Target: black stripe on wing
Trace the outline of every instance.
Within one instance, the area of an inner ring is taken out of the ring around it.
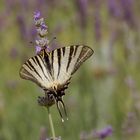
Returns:
[[[32,59],[37,66],[36,56],[34,57],[32,57]]]
[[[20,70],[20,77],[24,79],[30,80],[34,82],[39,85],[39,86],[44,88],[44,87],[48,85],[48,88],[50,88],[48,83],[51,81],[52,81],[49,76],[51,75],[48,75],[49,73],[46,68],[46,61],[45,63],[44,59],[41,54],[39,54],[35,56],[26,61],[22,66]],[[46,80],[44,78],[45,76]],[[46,83],[46,84],[44,83],[45,81]]]
[[[63,56],[65,55],[65,47],[62,48]]]
[[[52,76],[53,75],[52,70],[52,65],[49,58],[49,53],[46,52],[46,50],[44,50],[44,59],[46,63],[46,67],[47,65],[46,69],[50,72],[48,73]]]
[[[34,59],[31,59],[33,58],[29,59],[29,61],[27,61],[28,66],[30,69],[31,67],[33,71],[42,79],[42,78],[33,65],[30,61]]]
[[[36,84],[42,88],[42,86],[40,82],[39,82],[37,78],[32,72],[32,70],[28,67],[30,66],[26,63],[24,63],[24,64],[21,68],[19,73],[21,78],[35,82]],[[26,67],[29,68],[31,71],[30,73],[26,68]]]
[[[60,72],[61,64],[61,49],[59,49],[61,48],[57,49],[57,53],[58,63],[58,70],[57,79],[58,77]]]
[[[36,60],[36,65],[39,65],[40,68],[41,68],[41,70],[46,79],[49,80],[49,78],[46,76],[45,72],[44,73],[43,66],[41,65],[41,62],[42,62],[42,64],[44,64],[42,58],[38,55],[32,58]],[[42,61],[40,62],[40,61]],[[45,66],[45,65],[44,66]]]
[[[36,56],[32,58],[36,60],[36,65],[40,65],[39,66],[41,69],[43,73],[44,73],[43,68],[40,63],[38,57],[40,56]],[[45,75],[46,74],[44,74],[44,75]]]
[[[75,53],[76,53],[77,52],[77,48],[80,47],[82,47],[82,49],[76,63],[73,71],[72,74],[75,73],[82,63],[88,59],[94,52],[90,47],[86,46],[76,46]],[[76,55],[77,54],[75,54],[75,55]]]
[[[54,60],[54,51],[53,51],[49,54],[51,55],[50,60],[51,58],[51,63],[52,73],[52,77],[54,80],[54,70],[53,66]]]
[[[74,54],[75,57],[77,50],[79,46],[80,45],[76,45],[75,47]]]
[[[34,77],[34,75],[27,70],[26,70],[24,66],[23,65],[20,71],[20,77],[24,79],[30,80],[36,83],[38,83],[39,87],[40,85],[37,81],[36,77]],[[26,67],[27,67],[31,70],[29,66],[25,63],[24,65],[26,65]]]
[[[25,63],[20,70],[20,76],[24,78],[25,76],[22,75],[28,75],[30,77],[35,77],[33,75],[26,70],[25,66],[28,67],[32,72],[32,69],[27,65],[29,64]],[[26,78],[27,78],[27,77],[26,76]]]
[[[72,59],[72,57],[74,50],[74,46],[70,46],[69,56],[68,59],[68,63],[66,69],[68,71],[69,66]]]

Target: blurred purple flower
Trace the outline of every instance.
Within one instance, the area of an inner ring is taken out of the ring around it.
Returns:
[[[134,79],[130,76],[129,76],[125,78],[125,82],[130,89],[133,90],[135,89],[135,83]]]
[[[23,16],[22,15],[18,15],[17,18],[17,22],[21,33],[21,37],[24,41],[25,40],[28,38],[27,35],[28,37],[26,29],[25,20]]]
[[[83,131],[84,132],[81,132],[80,136],[80,140],[85,140],[89,137],[88,136],[87,132]]]
[[[109,14],[113,16],[114,17],[121,17],[121,10],[119,5],[118,0],[108,0],[108,2]]]
[[[35,40],[37,35],[37,31],[35,30],[33,25],[31,25],[30,29],[29,27],[29,32],[30,40]]]
[[[5,5],[8,15],[12,10],[13,12],[13,8],[14,10],[17,3],[16,1],[10,0],[5,0],[4,3],[5,1]]]
[[[101,38],[101,18],[100,13],[101,9],[100,11],[100,6],[101,4],[99,0],[94,0],[93,3],[95,11],[94,10],[93,17],[93,26],[96,40],[100,40]]]
[[[135,24],[134,18],[133,14],[134,16],[133,9],[133,0],[120,0],[120,2],[123,12],[123,17],[131,27],[132,26]]]
[[[18,55],[18,51],[17,48],[13,47],[12,49],[11,47],[10,54],[11,58],[15,59],[15,57],[16,59]]]
[[[36,8],[43,10],[45,10],[45,12],[46,14],[46,10],[49,8],[47,8],[48,4],[49,1],[43,0],[40,0],[36,1],[36,2],[35,6],[36,4]],[[51,1],[52,1],[53,0],[51,0]]]
[[[95,137],[102,139],[103,139],[111,135],[112,135],[113,131],[112,127],[110,126],[108,126],[106,127],[101,130],[95,132]]]
[[[101,36],[101,22],[100,15],[99,11],[96,11],[95,14],[94,23],[95,37],[97,40],[100,40]]]
[[[129,134],[129,136],[135,134],[137,131],[138,133],[139,127],[139,122],[138,124],[139,120],[136,112],[128,112],[128,113],[123,123],[122,128],[124,134],[128,136]]]
[[[6,81],[6,87],[10,89],[14,89],[18,87],[18,82],[15,80],[9,79],[11,80]]]
[[[47,128],[43,127],[40,129],[40,139],[38,140],[46,140],[47,136],[46,129]]]
[[[21,9],[22,8],[27,10],[29,7],[29,1],[27,0],[20,0]]]
[[[78,8],[79,16],[82,29],[83,28],[85,28],[87,23],[87,9],[88,7],[87,6],[88,0],[76,0],[77,10]]]
[[[7,20],[8,20],[8,19],[4,17],[10,16],[6,13],[8,12],[1,12],[0,17],[0,29],[1,33],[3,29],[4,30],[5,27],[9,24]]]

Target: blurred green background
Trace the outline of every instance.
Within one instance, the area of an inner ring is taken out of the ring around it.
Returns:
[[[34,45],[29,42],[35,42],[36,34],[33,19],[34,11],[39,10],[44,18],[49,30],[48,38],[50,39],[56,36],[57,40],[52,43],[52,46],[64,46],[76,44],[84,44],[90,46],[94,51],[94,55],[84,64],[80,68],[74,76],[64,98],[64,101],[68,111],[69,121],[62,123],[58,112],[55,105],[51,109],[57,136],[61,136],[62,140],[87,140],[100,139],[99,135],[103,128],[105,129],[108,125],[112,127],[113,131],[112,135],[107,137],[108,140],[140,140],[140,53],[140,1],[132,0],[60,0],[1,0],[0,3],[0,140],[45,140],[45,137],[50,137],[51,135],[47,111],[45,108],[38,106],[37,99],[38,96],[43,95],[43,91],[36,85],[29,81],[22,80],[19,76],[19,70],[21,66],[27,59],[35,54],[35,50]]]

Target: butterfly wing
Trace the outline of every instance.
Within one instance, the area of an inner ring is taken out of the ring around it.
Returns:
[[[30,80],[36,83],[41,87],[43,88],[50,89],[55,85],[56,86],[62,87],[67,84],[68,84],[72,74],[79,68],[81,64],[93,54],[93,50],[90,48],[86,46],[78,45],[75,46],[63,47],[52,51],[48,53],[47,50],[41,50],[43,51],[39,54],[31,58],[24,63],[20,71],[20,76],[24,79]]]
[[[71,75],[75,73],[78,68],[79,68],[81,64],[93,54],[93,50],[87,46],[79,45],[74,45],[76,46],[72,46],[60,48],[55,50],[51,52],[51,56],[53,56],[53,61],[52,59],[53,65],[54,77],[54,81],[55,81],[61,85],[66,85],[64,84],[68,82],[71,77]]]
[[[44,59],[48,57],[48,53],[46,57],[45,55],[45,58],[44,58],[42,54],[38,54],[40,55],[37,55],[31,58],[25,62],[22,66],[20,70],[20,77],[24,79],[33,81],[34,82],[39,85],[39,86],[43,88],[50,89],[52,85],[53,81],[53,80],[50,70],[52,69],[47,65],[45,61],[46,60]]]

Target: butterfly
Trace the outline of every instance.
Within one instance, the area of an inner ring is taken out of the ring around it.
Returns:
[[[65,114],[67,117],[67,115],[64,103],[62,99],[63,95],[65,95],[65,89],[67,89],[70,82],[70,80],[72,76],[78,69],[82,63],[90,57],[93,53],[94,52],[90,47],[82,45],[73,45],[71,46],[59,48],[49,52],[45,48],[41,50],[38,54],[33,57],[29,58],[22,66],[20,70],[20,77],[24,79],[32,81],[42,88],[45,92],[45,97],[39,97],[38,101],[41,105],[45,105],[50,106],[56,103],[59,113],[63,122],[63,119],[60,107],[64,109]]]

